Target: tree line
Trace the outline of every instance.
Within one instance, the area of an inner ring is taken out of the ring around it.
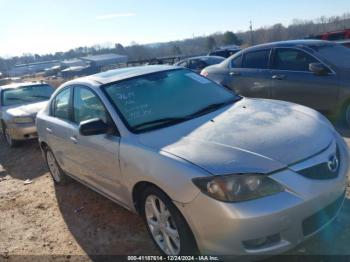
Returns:
[[[91,47],[80,47],[72,49],[66,52],[58,52],[51,54],[42,55],[29,53],[9,58],[0,58],[0,72],[5,72],[14,66],[14,65],[55,60],[62,60],[76,58],[91,55],[110,53],[115,53],[128,56],[130,61],[143,60],[171,56],[186,56],[206,54],[210,51],[218,47],[226,45],[239,45],[244,47],[268,42],[293,39],[299,39],[331,31],[350,28],[350,13],[346,13],[340,16],[335,16],[329,17],[323,16],[314,20],[302,20],[296,19],[288,26],[279,23],[268,27],[263,27],[250,31],[239,31],[235,33],[230,31],[222,33],[218,32],[208,36],[202,36],[181,40],[162,43],[148,44],[143,45],[133,42],[128,46],[124,46],[118,43],[111,47],[105,47],[100,45],[96,45]]]

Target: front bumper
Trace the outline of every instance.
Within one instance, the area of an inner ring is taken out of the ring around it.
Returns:
[[[294,172],[292,167],[270,176],[286,187],[286,191],[275,195],[255,200],[238,203],[226,203],[217,201],[201,193],[191,203],[183,205],[177,203],[177,207],[181,210],[194,234],[199,249],[202,254],[221,255],[267,255],[276,254],[287,251],[321,230],[335,218],[342,206],[348,181],[347,175],[349,166],[349,156],[345,143],[340,143],[341,159],[338,176],[333,179],[321,180],[311,179]],[[308,160],[308,163],[319,160],[330,153],[326,151]],[[265,245],[257,246],[248,245],[264,239],[268,240]]]
[[[24,140],[37,138],[37,130],[34,122],[29,124],[12,124],[7,126],[7,130],[13,140]]]

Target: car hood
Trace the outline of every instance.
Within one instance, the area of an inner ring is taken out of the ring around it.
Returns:
[[[268,173],[284,168],[294,163],[305,159],[321,151],[330,145],[333,139],[333,131],[328,122],[318,113],[306,107],[279,101],[245,98],[232,105],[206,115],[177,125],[142,134],[139,141],[149,147],[175,155],[192,163],[214,174],[245,173],[249,172]]]
[[[17,117],[22,116],[28,116],[35,115],[42,109],[46,106],[47,102],[48,101],[43,101],[45,102],[40,102],[27,104],[18,106],[18,105],[12,107],[8,107],[8,108],[6,111],[7,114],[11,116]]]

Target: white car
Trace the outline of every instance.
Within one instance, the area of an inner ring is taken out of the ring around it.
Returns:
[[[27,82],[29,83],[18,83],[2,86],[0,86],[0,125],[2,129],[4,137],[9,146],[13,147],[18,145],[20,141],[36,138],[37,136],[35,121],[37,112],[44,108],[51,95],[55,91],[52,87],[45,83]]]

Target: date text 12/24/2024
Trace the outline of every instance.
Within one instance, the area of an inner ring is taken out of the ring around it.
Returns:
[[[128,256],[127,259],[129,261],[219,261],[219,258],[215,256]]]

